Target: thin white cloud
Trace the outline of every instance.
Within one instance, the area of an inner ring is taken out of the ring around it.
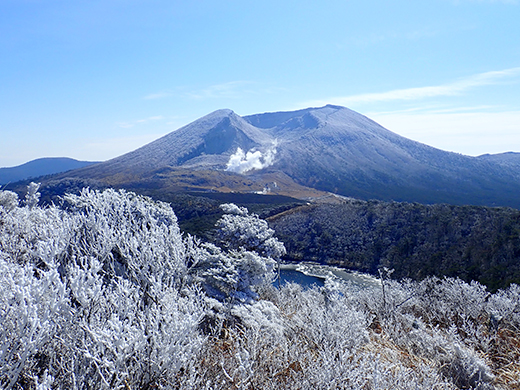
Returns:
[[[463,3],[464,2],[483,3],[496,3],[511,4],[515,5],[520,3],[519,2],[518,0],[455,0],[455,4]]]
[[[232,81],[230,82],[213,85],[201,90],[197,91],[190,92],[186,95],[191,98],[199,100],[202,99],[225,98],[241,98],[244,94],[252,92],[249,87],[255,83],[247,81]]]
[[[153,100],[167,98],[173,96],[173,93],[169,92],[159,92],[155,93],[149,94],[143,97],[143,99],[148,100]]]
[[[477,111],[484,112],[490,110],[496,110],[500,107],[491,105],[480,105],[478,106],[457,107],[449,108],[439,108],[424,110],[415,110],[417,111],[421,111],[425,112],[426,111],[431,114],[460,113],[465,113]]]
[[[496,84],[507,78],[511,78],[520,74],[520,67],[516,67],[499,71],[491,71],[470,76],[450,83],[434,86],[419,87],[393,90],[385,92],[361,94],[357,95],[333,97],[325,100],[316,100],[304,103],[303,106],[322,106],[330,103],[348,106],[354,104],[379,102],[388,101],[406,101],[445,96],[453,96],[462,94],[470,89],[488,85]]]
[[[496,111],[501,109],[501,107],[492,105],[467,106],[461,107],[449,107],[438,105],[421,105],[421,106],[402,109],[388,111],[384,111],[364,112],[364,114],[370,118],[374,116],[390,115],[407,114],[419,113],[420,114],[429,113],[427,114],[442,113],[462,113],[475,111],[492,110]]]
[[[98,161],[102,161],[110,159],[131,151],[136,149],[157,139],[165,134],[160,133],[153,133],[155,134],[136,135],[120,137],[90,139],[86,139],[71,150],[71,153],[75,158]]]
[[[511,151],[520,152],[520,111],[488,112],[469,111],[465,112],[429,112],[370,113],[368,116],[386,128],[400,135],[440,149],[475,156],[488,153],[492,154]]]
[[[127,122],[118,122],[117,125],[118,127],[125,128],[131,128],[135,126],[135,123]]]
[[[136,120],[132,121],[122,122],[118,122],[117,125],[118,126],[122,128],[131,128],[138,124],[146,123],[151,121],[155,121],[162,120],[165,118],[161,115],[157,115],[159,116],[153,116],[143,119]]]

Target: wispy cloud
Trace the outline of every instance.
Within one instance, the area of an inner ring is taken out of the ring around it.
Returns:
[[[254,82],[246,81],[233,81],[225,83],[210,86],[204,89],[187,93],[187,96],[193,99],[198,99],[229,98],[239,98],[248,93],[253,93],[251,86],[255,84]]]
[[[416,113],[422,114],[426,113],[430,114],[441,113],[461,113],[477,111],[481,111],[492,110],[496,111],[502,109],[502,107],[494,105],[465,106],[453,107],[448,107],[448,108],[444,105],[421,105],[421,106],[409,108],[395,110],[385,111],[381,111],[365,112],[364,114],[371,118],[374,116],[385,115],[415,114]]]
[[[342,105],[349,105],[363,103],[369,103],[387,101],[408,101],[443,96],[453,96],[462,94],[470,89],[499,83],[505,79],[520,75],[520,67],[516,67],[499,71],[492,71],[478,74],[463,78],[450,83],[434,86],[429,86],[412,88],[400,89],[383,92],[361,94],[357,95],[333,97],[325,100],[316,100],[304,103],[303,106],[319,106],[331,103]]]
[[[494,3],[513,4],[519,4],[519,1],[517,0],[454,0],[455,4],[464,3],[464,2],[483,3]]]
[[[510,151],[520,152],[520,133],[517,128],[520,121],[520,111],[487,112],[479,110],[473,110],[469,106],[465,112],[437,112],[433,111],[417,112],[372,113],[368,116],[388,129],[408,138],[445,150],[452,151],[475,156],[487,153],[500,153]]]
[[[352,45],[361,46],[368,46],[380,44],[384,44],[390,41],[418,41],[424,39],[435,37],[442,32],[434,29],[430,26],[425,26],[420,29],[405,31],[397,31],[375,32],[349,37],[346,40],[347,44],[337,44],[338,49],[344,49]]]
[[[141,124],[153,121],[157,121],[162,120],[165,118],[161,115],[157,115],[159,116],[153,116],[143,119],[115,123],[120,127],[123,128],[131,128],[138,124]]]
[[[164,91],[162,92],[152,93],[147,95],[143,97],[143,99],[148,100],[152,100],[161,99],[173,96],[173,93]]]

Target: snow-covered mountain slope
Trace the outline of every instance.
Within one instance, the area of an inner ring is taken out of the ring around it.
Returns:
[[[505,153],[495,154],[487,154],[479,156],[478,157],[480,160],[493,162],[507,167],[513,168],[520,171],[520,153],[510,152]]]
[[[462,204],[466,203],[496,205],[520,204],[513,189],[520,189],[520,175],[509,166],[500,165],[489,159],[481,159],[443,151],[405,138],[389,131],[368,118],[351,110],[336,106],[327,106],[322,108],[301,110],[296,112],[253,115],[244,119],[260,127],[266,127],[266,131],[278,138],[278,158],[273,167],[283,170],[300,184],[353,197],[438,203],[442,202]]]
[[[183,167],[193,169],[206,169],[225,170],[229,158],[239,147],[249,150],[253,148],[261,148],[272,143],[271,137],[266,133],[250,124],[230,110],[222,109],[207,115],[136,150],[106,162],[100,168],[90,170],[95,176],[100,177],[129,171],[134,174],[138,174],[165,167]]]
[[[441,203],[493,205],[520,207],[520,174],[513,164],[504,164],[502,158],[471,157],[444,151],[404,138],[384,128],[365,116],[343,107],[329,105],[324,107],[287,112],[266,113],[241,117],[230,110],[219,110],[132,152],[101,164],[76,171],[73,175],[104,180],[111,184],[124,185],[129,182],[136,186],[144,177],[149,185],[164,187],[166,182],[173,189],[206,189],[247,192],[265,189],[298,196],[297,192],[305,187],[358,198]]]

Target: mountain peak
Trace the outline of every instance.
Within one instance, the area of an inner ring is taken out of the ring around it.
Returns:
[[[328,104],[322,108],[326,108],[339,109],[345,109],[346,107],[336,105]]]
[[[213,127],[224,119],[227,118],[234,118],[239,116],[229,109],[219,109],[208,114],[200,118],[176,131],[179,131],[185,128],[189,127],[193,127],[194,125],[198,125],[206,127]]]
[[[201,119],[215,117],[226,117],[236,115],[233,110],[225,108],[226,109],[219,109],[212,112],[206,115],[199,119]]]
[[[205,188],[239,191],[252,191],[246,180],[259,184],[266,176],[280,188],[283,177],[297,185],[347,196],[369,199],[374,198],[386,200],[484,204],[518,205],[517,194],[520,188],[516,166],[518,159],[516,154],[475,158],[442,151],[405,138],[390,131],[363,115],[344,107],[329,104],[325,106],[294,111],[257,114],[241,117],[228,109],[217,110],[153,142],[123,156],[82,170],[92,178],[106,178],[107,181],[121,183],[125,180],[138,180],[146,175],[159,182],[164,179],[153,176],[162,169],[189,171],[194,183]],[[234,172],[242,175],[224,184],[209,184],[212,176],[228,177]],[[210,170],[209,176],[199,176]]]

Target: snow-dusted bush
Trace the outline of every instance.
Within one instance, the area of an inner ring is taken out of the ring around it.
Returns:
[[[233,204],[224,204],[220,206],[227,214],[223,215],[221,219],[217,221],[218,233],[221,242],[227,249],[254,251],[260,255],[275,260],[280,259],[286,252],[284,245],[274,237],[274,230],[269,227],[266,221],[261,219],[255,214],[250,214],[246,208],[237,206]]]
[[[238,292],[238,272],[235,266],[233,259],[216,246],[208,243],[206,244],[195,243],[193,239],[187,239],[188,257],[190,259],[189,278],[189,282],[200,284],[204,289],[208,295],[217,299],[223,301],[230,297],[234,297],[236,292]]]
[[[78,195],[67,195],[64,199],[69,211],[77,220],[78,226],[69,249],[68,257],[72,261],[82,256],[92,256],[102,261],[105,272],[131,279],[143,285],[154,282],[170,285],[178,283],[185,273],[185,250],[175,214],[169,205],[123,191],[109,189],[102,192],[85,189]]]
[[[179,372],[187,367],[190,361],[198,352],[205,339],[198,332],[199,323],[205,311],[204,300],[196,290],[190,290],[181,296],[178,291],[167,286],[154,286],[146,291],[124,279],[118,277],[110,286],[104,286],[94,305],[77,308],[75,320],[79,332],[74,337],[74,343],[80,342],[82,355],[76,362],[77,367],[90,367],[90,370],[80,370],[74,374],[74,380],[79,383],[91,383],[91,387],[112,388],[122,386],[127,383],[138,388],[158,386],[172,381]]]
[[[286,252],[283,244],[274,237],[274,231],[268,227],[267,222],[261,219],[255,214],[250,215],[247,209],[233,204],[225,204],[220,207],[226,212],[216,224],[220,247],[210,244],[198,244],[190,237],[185,245],[189,248],[190,268],[189,272],[192,280],[200,283],[209,295],[222,301],[226,300],[242,302],[247,302],[259,298],[255,287],[271,283],[275,276],[276,261]]]
[[[373,328],[387,335],[396,346],[410,354],[431,361],[440,374],[450,379],[457,387],[487,389],[492,387],[495,380],[491,361],[485,359],[485,353],[491,352],[486,301],[490,296],[485,287],[475,282],[469,284],[459,279],[450,278],[440,279],[432,277],[419,282],[407,280],[400,282],[389,280],[382,281],[386,287],[384,297],[381,291],[376,291],[372,294],[361,293],[359,297],[360,305],[375,314]]]
[[[171,206],[123,191],[83,191],[78,195],[66,195],[61,206],[38,207],[37,187],[31,186],[25,206],[20,206],[16,195],[0,190],[0,388],[11,389],[327,389],[493,389],[520,387],[520,288],[515,285],[491,295],[482,285],[454,279],[427,278],[423,282],[383,280],[380,287],[361,288],[337,283],[306,290],[293,283],[277,289],[271,285],[276,261],[285,251],[265,222],[232,204],[222,206],[227,213],[219,222],[221,247],[181,235]]]
[[[6,261],[0,251],[0,329],[0,385],[4,388],[13,388],[16,384],[25,383],[29,385],[38,381],[38,375],[43,375],[46,368],[42,362],[48,358],[46,348],[55,336],[61,332],[63,326],[70,318],[70,313],[66,289],[55,268],[45,271],[35,269],[30,265],[21,265]]]
[[[11,210],[7,211],[0,206],[0,249],[4,254],[6,259],[20,264],[33,263],[41,267],[51,266],[57,263],[64,252],[75,229],[73,217],[55,207],[44,208],[36,207],[19,207],[11,202]],[[40,194],[33,194],[36,199]],[[0,197],[6,192],[0,192]],[[10,199],[15,199],[11,194]]]
[[[3,204],[0,210],[0,322],[5,326],[0,338],[0,385],[7,388],[17,387],[108,388],[127,386],[144,388],[170,381],[196,354],[204,340],[197,330],[206,308],[201,291],[186,285],[181,294],[179,290],[185,275],[185,248],[174,213],[169,206],[122,191],[107,190],[103,193],[85,190],[78,196],[65,196],[65,210],[54,206],[43,208],[37,206],[37,186],[30,186],[25,207],[14,205],[13,196],[2,194],[2,199],[8,199],[9,211]]]
[[[19,203],[18,195],[16,193],[9,191],[3,190],[5,191],[0,191],[0,207],[4,209],[6,211],[10,211],[17,207],[18,207]]]
[[[36,183],[32,182],[27,186],[27,191],[24,202],[27,207],[31,209],[37,205],[39,201],[40,197],[40,193],[38,192],[40,185],[40,183]]]
[[[516,284],[512,284],[510,287],[504,290],[499,290],[488,298],[486,305],[486,309],[490,315],[490,326],[496,329],[500,326],[499,325],[508,322],[515,327],[520,328],[520,286]]]

